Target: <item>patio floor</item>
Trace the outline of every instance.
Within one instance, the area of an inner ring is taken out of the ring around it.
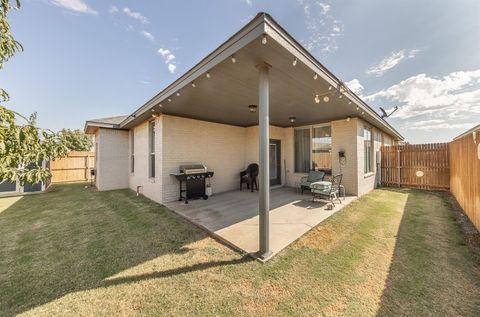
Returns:
[[[178,201],[165,204],[166,206],[195,224],[206,230],[215,237],[234,248],[249,253],[254,257],[259,248],[258,191],[253,193],[248,190],[242,191],[232,191],[213,195],[207,200],[200,199],[196,200],[190,200],[188,204]],[[321,222],[353,201],[356,196],[347,196],[340,204],[336,202],[334,209],[328,211],[326,202],[320,201],[313,202],[309,193],[302,194],[295,189],[287,187],[276,188],[270,191],[270,202],[271,206],[270,217],[270,248],[272,253],[269,259]]]

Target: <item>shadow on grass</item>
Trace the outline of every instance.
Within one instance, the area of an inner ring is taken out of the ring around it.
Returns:
[[[408,315],[413,316],[436,315],[449,315],[478,316],[480,309],[480,255],[472,253],[464,243],[464,238],[446,199],[445,193],[410,189],[383,189],[408,195],[401,222],[396,237],[396,242],[394,252],[377,316]]]
[[[135,197],[134,193],[128,190],[105,192],[98,192],[91,188],[85,189],[84,184],[60,185],[54,192],[41,195],[25,196],[8,207],[0,213],[0,315],[11,316],[24,312],[73,292],[149,279],[162,278],[215,267],[238,264],[251,260],[246,257],[229,261],[215,261],[130,277],[107,279],[111,276],[150,260],[163,256],[173,256],[188,252],[188,244],[207,237],[205,233],[162,206],[141,197]]]

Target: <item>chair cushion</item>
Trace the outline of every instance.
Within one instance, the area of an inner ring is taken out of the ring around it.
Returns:
[[[326,191],[330,191],[330,189],[332,185],[332,183],[327,181],[317,181],[319,182],[315,182],[311,184],[310,183],[310,187],[315,190]]]
[[[322,180],[325,174],[323,171],[310,171],[307,178],[307,182],[311,183],[315,182],[320,181]]]

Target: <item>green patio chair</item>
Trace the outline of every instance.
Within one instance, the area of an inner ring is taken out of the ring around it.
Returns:
[[[313,197],[312,198],[313,202],[317,198],[327,200],[331,202],[333,207],[335,207],[334,201],[337,200],[341,203],[340,196],[340,189],[342,181],[343,174],[339,174],[332,177],[331,182],[327,181],[321,181],[312,183],[310,186]]]
[[[303,195],[304,190],[309,190],[310,192],[310,185],[315,182],[322,181],[325,175],[325,171],[310,171],[308,175],[301,178],[300,185],[301,191]]]

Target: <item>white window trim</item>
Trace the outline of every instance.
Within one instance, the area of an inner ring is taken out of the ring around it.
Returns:
[[[364,157],[364,178],[368,178],[374,175],[374,168],[375,164],[374,159],[374,140],[373,127],[368,125],[364,125],[363,128],[363,135]],[[370,170],[371,171],[365,172],[365,159],[366,161],[365,152],[365,129],[369,129],[370,133],[371,151]]]

